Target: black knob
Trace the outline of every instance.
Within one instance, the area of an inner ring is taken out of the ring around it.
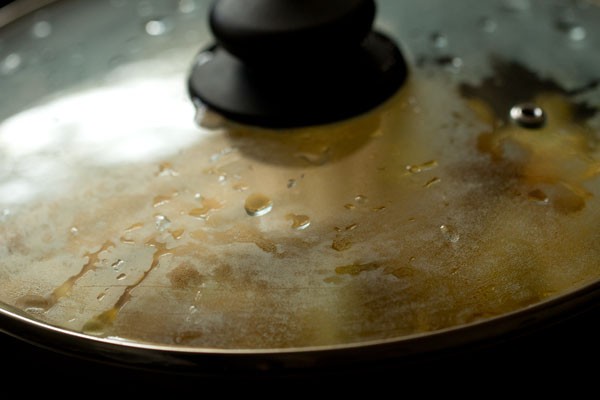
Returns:
[[[218,44],[203,52],[193,69],[188,83],[192,97],[234,121],[268,127],[295,127],[326,123],[354,116],[375,107],[395,93],[407,76],[406,65],[400,52],[390,39],[371,30],[376,10],[374,0],[218,0],[213,3],[210,15],[210,25]]]
[[[268,65],[272,62],[277,63],[288,60],[295,62],[305,63],[310,59],[316,57],[330,56],[334,53],[342,53],[359,46],[371,30],[375,14],[375,6],[374,1],[352,0],[222,0],[215,3],[210,16],[210,26],[219,44],[230,53],[251,65]]]

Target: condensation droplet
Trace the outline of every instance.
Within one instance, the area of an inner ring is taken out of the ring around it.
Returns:
[[[353,204],[349,203],[347,204],[345,204],[344,207],[345,208],[349,210],[352,210],[356,208],[357,207]]]
[[[166,216],[162,215],[156,215],[155,218],[155,225],[157,230],[161,232],[166,231],[164,230],[168,229],[171,224],[171,222]]]
[[[295,157],[299,158],[311,164],[320,166],[326,164],[330,160],[331,156],[331,149],[328,147],[324,147],[314,152],[300,152],[295,154]]]
[[[285,218],[291,221],[292,221],[292,226],[291,224],[292,229],[301,230],[303,230],[309,227],[311,223],[311,221],[309,217],[305,215],[288,214]]]
[[[52,31],[52,25],[47,21],[39,21],[34,24],[32,28],[32,36],[35,38],[41,39],[46,38],[51,35]]]
[[[167,21],[158,19],[148,21],[145,25],[145,30],[148,35],[153,36],[160,36],[165,34],[170,31],[170,25]]]
[[[4,74],[10,74],[15,72],[22,64],[22,59],[20,55],[16,53],[12,53],[5,57],[0,66],[0,71]]]
[[[11,211],[10,210],[5,208],[0,211],[0,222],[5,222],[10,216],[11,215]]]
[[[188,14],[194,12],[196,9],[196,5],[195,0],[179,0],[178,7],[179,12],[183,13],[184,14]]]
[[[452,243],[457,243],[460,239],[460,235],[457,230],[453,227],[449,225],[440,225],[440,230],[442,234],[446,240]]]
[[[119,274],[116,278],[118,280],[123,280],[128,276],[124,273]]]
[[[405,167],[408,172],[412,174],[416,174],[436,168],[438,164],[437,160],[433,160],[422,163],[423,164],[408,165]]]
[[[433,177],[424,184],[424,187],[427,188],[428,188],[436,184],[441,182],[441,179],[437,177]]]
[[[490,18],[486,18],[481,19],[480,25],[481,23],[481,28],[484,32],[489,33],[493,33],[497,31],[498,25],[496,21]]]
[[[234,149],[230,147],[227,147],[216,153],[210,156],[210,163],[214,163],[222,159],[223,157],[228,155],[234,152]]]
[[[79,231],[79,229],[75,226],[74,226],[69,229],[69,232],[74,236],[78,235]]]
[[[170,176],[175,177],[173,176],[177,176],[180,174],[178,172],[174,170],[172,164],[166,162],[159,165],[159,170],[157,174],[155,175],[162,177],[166,176]]]
[[[293,188],[297,186],[297,180],[295,179],[289,179],[287,184],[287,188],[289,189]]]
[[[547,195],[543,191],[539,189],[535,189],[535,190],[529,192],[527,197],[531,200],[544,205],[549,203],[549,199]]]
[[[106,295],[107,294],[103,292],[99,294],[98,293],[97,299],[98,301],[102,301],[105,297]]]
[[[246,199],[244,207],[246,212],[249,216],[255,217],[262,216],[268,214],[272,210],[273,206],[272,200],[268,197],[262,194],[252,194]]]
[[[237,183],[232,186],[234,190],[241,192],[248,190],[249,188],[247,184],[240,182],[238,183]]]
[[[582,41],[586,38],[587,34],[585,28],[581,26],[576,25],[570,27],[567,32],[570,40],[576,42]]]
[[[368,200],[367,196],[365,196],[360,194],[356,196],[355,197],[354,199],[357,204],[365,204]]]
[[[438,32],[437,32],[431,35],[431,41],[434,46],[435,47],[441,49],[447,47],[448,43],[448,40],[446,36]]]
[[[119,271],[121,266],[125,263],[124,262],[122,259],[118,259],[111,265],[112,269],[116,271]]]

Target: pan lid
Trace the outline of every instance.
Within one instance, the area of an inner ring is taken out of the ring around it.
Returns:
[[[34,327],[53,327],[76,339],[192,353],[303,351],[406,341],[477,326],[550,303],[598,282],[600,195],[599,113],[600,9],[596,1],[458,0],[378,1],[375,27],[400,47],[410,73],[397,92],[375,108],[345,120],[316,126],[274,129],[230,121],[189,97],[188,78],[214,40],[207,23],[210,1],[110,0],[83,2],[67,1],[37,2],[18,1],[0,12],[0,90],[5,100],[0,108],[0,301],[3,315],[30,321]]]

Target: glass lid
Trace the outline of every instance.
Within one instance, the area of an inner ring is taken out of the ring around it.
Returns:
[[[575,293],[600,279],[600,115],[600,7],[596,1],[522,0],[430,0],[378,1],[375,28],[399,44],[409,70],[405,83],[391,98],[371,110],[338,122],[298,128],[267,128],[231,121],[190,98],[187,84],[192,64],[206,61],[200,51],[214,43],[208,23],[209,0],[118,0],[86,1],[52,1],[17,18],[10,13],[33,3],[19,2],[0,13],[0,164],[0,307],[6,312],[84,337],[193,351],[310,349],[404,340],[482,324]]]

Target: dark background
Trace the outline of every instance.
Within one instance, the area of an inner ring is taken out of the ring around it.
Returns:
[[[0,7],[1,7],[8,4],[12,2],[12,0],[0,0]]]

